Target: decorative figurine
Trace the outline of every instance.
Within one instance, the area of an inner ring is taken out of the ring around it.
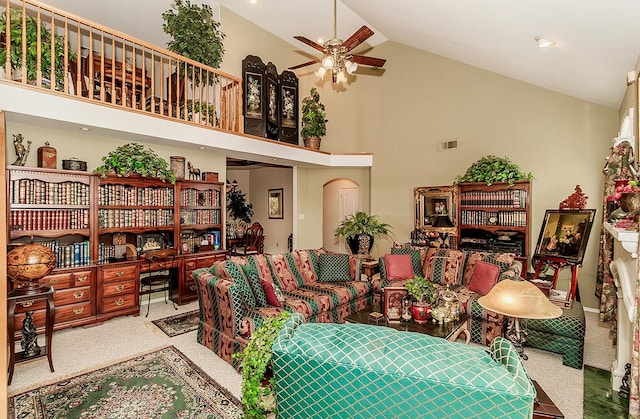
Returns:
[[[189,175],[189,179],[196,180],[200,180],[201,176],[201,170],[193,166],[189,161],[187,164],[188,165]]]
[[[13,165],[20,166],[24,166],[26,162],[28,154],[29,154],[32,141],[30,140],[27,141],[27,145],[26,149],[23,143],[24,137],[20,134],[13,134],[14,140],[13,142],[15,151],[17,158]]]
[[[27,311],[25,317],[23,321],[22,330],[21,347],[23,351],[23,357],[27,358],[36,356],[40,354],[41,350],[37,343],[37,336],[35,324],[34,325],[32,314],[33,316],[33,311]]]

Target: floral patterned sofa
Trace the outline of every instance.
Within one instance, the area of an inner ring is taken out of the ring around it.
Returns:
[[[352,255],[328,253],[323,249],[311,250],[297,250],[290,253],[229,258],[210,267],[194,271],[193,275],[198,291],[200,315],[197,341],[237,368],[238,362],[231,356],[245,347],[252,332],[262,325],[265,319],[276,315],[284,310],[301,314],[307,322],[343,323],[346,316],[362,309],[372,302],[373,290],[370,282],[361,280],[361,259]]]
[[[438,290],[448,287],[457,292],[462,311],[469,315],[472,342],[489,345],[496,336],[500,336],[506,320],[505,316],[484,309],[477,301],[482,295],[469,289],[477,262],[482,261],[499,267],[498,280],[510,277],[517,277],[521,275],[522,264],[515,259],[515,255],[511,253],[494,253],[431,248],[427,249],[398,248],[391,248],[391,255],[407,254],[411,256],[413,274],[423,276],[432,280]],[[389,280],[386,273],[385,258],[379,258],[380,276],[373,279],[374,299],[380,299],[385,286],[404,286],[405,280]]]

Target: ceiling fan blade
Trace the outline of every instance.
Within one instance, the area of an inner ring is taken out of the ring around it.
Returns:
[[[301,36],[294,36],[294,38],[315,49],[319,51],[324,52],[324,47],[321,45],[305,37]]]
[[[341,45],[346,48],[346,53],[359,45],[374,34],[374,32],[366,26],[363,26],[359,29],[345,41]]]
[[[316,59],[305,63],[290,67],[287,69],[292,70],[297,69],[303,67],[321,62],[321,60],[320,59]]]
[[[382,59],[378,58],[365,56],[361,55],[352,55],[352,61],[353,61],[359,64],[376,67],[381,67],[385,64],[386,60],[387,59]]]

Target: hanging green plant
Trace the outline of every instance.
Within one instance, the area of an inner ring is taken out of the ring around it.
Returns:
[[[496,182],[505,182],[512,186],[515,181],[526,180],[532,180],[534,176],[530,173],[523,173],[516,164],[505,158],[490,155],[484,157],[471,165],[463,175],[459,176],[455,179],[454,184],[468,182],[484,182],[489,186]]]
[[[127,177],[134,174],[146,177],[156,178],[166,182],[175,183],[176,179],[174,174],[170,169],[168,162],[157,155],[154,151],[149,148],[145,149],[143,145],[135,143],[130,143],[118,147],[106,156],[102,157],[103,165],[95,169],[94,173],[98,174],[104,177],[110,174],[114,174],[119,177]]]
[[[267,371],[271,364],[271,360],[273,355],[272,348],[274,341],[285,323],[292,314],[284,311],[275,316],[268,318],[252,335],[244,350],[232,356],[241,360],[242,388],[242,395],[243,411],[246,418],[250,419],[265,418],[267,414],[276,411],[275,398],[272,390],[274,385],[272,376],[268,381],[268,385],[264,386]]]

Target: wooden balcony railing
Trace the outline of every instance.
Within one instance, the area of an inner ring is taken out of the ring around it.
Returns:
[[[16,83],[27,84],[56,93],[140,112],[233,132],[241,132],[242,122],[241,80],[212,68],[101,25],[35,1],[27,0],[20,1],[6,0],[0,7],[0,79]]]

